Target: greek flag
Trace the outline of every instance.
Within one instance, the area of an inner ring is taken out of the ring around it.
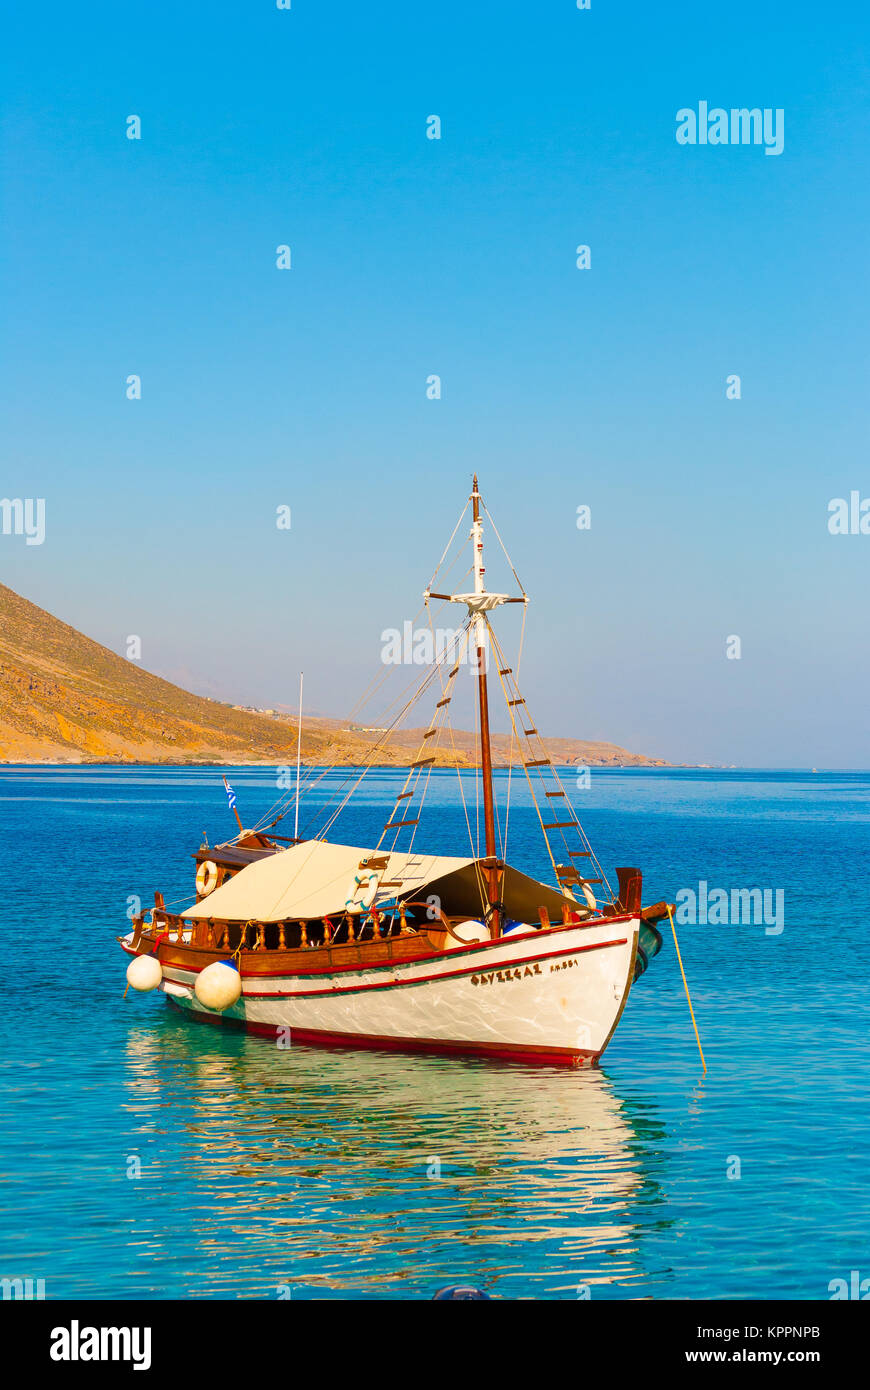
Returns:
[[[234,810],[236,806],[236,796],[234,790],[227,781],[225,785],[230,810]]]

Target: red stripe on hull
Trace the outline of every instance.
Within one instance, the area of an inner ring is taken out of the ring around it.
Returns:
[[[589,1050],[466,1041],[452,1041],[437,1039],[417,1039],[357,1034],[348,1034],[268,1024],[208,1014],[185,1008],[167,994],[167,1001],[179,1012],[196,1021],[244,1030],[254,1035],[273,1039],[290,1028],[291,1044],[397,1052],[479,1056],[491,1059],[516,1063],[577,1068],[593,1065],[601,1054]]]
[[[445,971],[436,975],[412,976],[398,980],[305,991],[257,991],[243,987],[243,998],[271,1000],[277,999],[328,998],[363,992],[405,988],[412,986],[475,975],[496,974],[526,965],[557,958],[565,958],[589,952],[627,944],[627,937],[567,950],[505,960],[486,971],[477,966],[455,971]],[[259,977],[247,972],[241,972],[244,981],[256,981]],[[183,970],[187,968],[167,961],[167,969]],[[363,973],[368,967],[359,967],[359,973]],[[298,978],[293,975],[284,978]]]
[[[252,999],[321,998],[373,990],[393,989],[473,975],[483,975],[559,958],[563,958],[626,944],[628,938],[615,938],[609,940],[575,948],[507,959],[486,968],[477,965],[431,975],[409,976],[403,979],[342,986],[319,990],[261,991],[243,988],[244,997]],[[241,970],[240,975],[244,981],[256,982],[267,978],[292,980],[311,977],[312,972],[277,973],[253,972]],[[163,969],[189,974],[198,974],[207,968],[169,960],[160,960]],[[365,974],[378,967],[367,964],[354,966],[357,974]],[[394,963],[393,969],[421,964],[418,960]],[[329,969],[316,973],[329,978]],[[443,961],[453,957],[443,954],[439,959]],[[335,970],[334,974],[348,972]],[[187,980],[175,982],[186,984]]]

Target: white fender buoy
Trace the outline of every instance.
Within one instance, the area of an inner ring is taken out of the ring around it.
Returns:
[[[475,944],[490,940],[490,933],[488,927],[480,920],[470,919],[452,926],[453,936],[448,935],[445,945],[449,949],[456,949],[462,944]],[[459,942],[454,938],[459,937]]]
[[[128,985],[138,991],[147,992],[152,990],[159,986],[162,980],[162,968],[157,958],[151,955],[139,955],[127,966],[126,977]]]
[[[235,966],[226,961],[216,961],[206,967],[198,974],[194,987],[195,996],[205,1007],[218,1012],[224,1011],[238,1000],[241,994],[241,981],[239,973]]]
[[[525,932],[535,930],[530,924],[522,922],[518,920],[512,919],[505,923],[501,933],[503,937],[518,931]]]

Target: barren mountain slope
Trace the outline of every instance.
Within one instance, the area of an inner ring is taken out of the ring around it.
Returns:
[[[291,717],[251,713],[189,693],[111,651],[0,584],[0,762],[237,762],[293,763],[296,755],[296,723]],[[378,734],[344,726],[339,720],[312,718],[303,730],[303,757],[306,762],[358,763],[369,754]],[[557,739],[551,741],[552,754],[557,761],[585,764],[664,765],[609,744]],[[382,763],[406,763],[418,748],[422,729],[399,731],[376,760]],[[475,761],[474,735],[457,730],[453,737],[458,762],[467,765]],[[494,761],[507,762],[510,740],[498,735],[494,740]],[[435,754],[440,764],[454,761],[449,747]]]

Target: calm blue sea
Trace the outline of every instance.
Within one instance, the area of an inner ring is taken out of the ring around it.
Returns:
[[[784,930],[748,923],[680,927],[680,942],[709,1072],[703,1076],[671,939],[636,987],[599,1071],[576,1072],[458,1060],[291,1048],[183,1021],[157,996],[124,995],[125,960],[116,944],[133,894],[193,900],[193,854],[204,831],[213,843],[235,829],[217,769],[5,768],[0,768],[4,1006],[0,1012],[0,1277],[44,1279],[47,1298],[429,1298],[440,1286],[467,1280],[502,1298],[828,1298],[828,1283],[855,1270],[870,1278],[868,963],[870,774],[817,772],[597,771],[574,799],[601,862],[642,866],[647,902],[699,886],[783,892]],[[463,854],[469,840],[454,773],[434,773],[417,847]],[[375,841],[397,790],[397,773],[375,771],[332,837],[363,844]],[[515,778],[507,854],[518,865],[544,876],[547,862],[532,809]],[[273,771],[241,767],[228,771],[246,824],[277,798]],[[302,821],[335,791],[341,773],[305,796]]]

